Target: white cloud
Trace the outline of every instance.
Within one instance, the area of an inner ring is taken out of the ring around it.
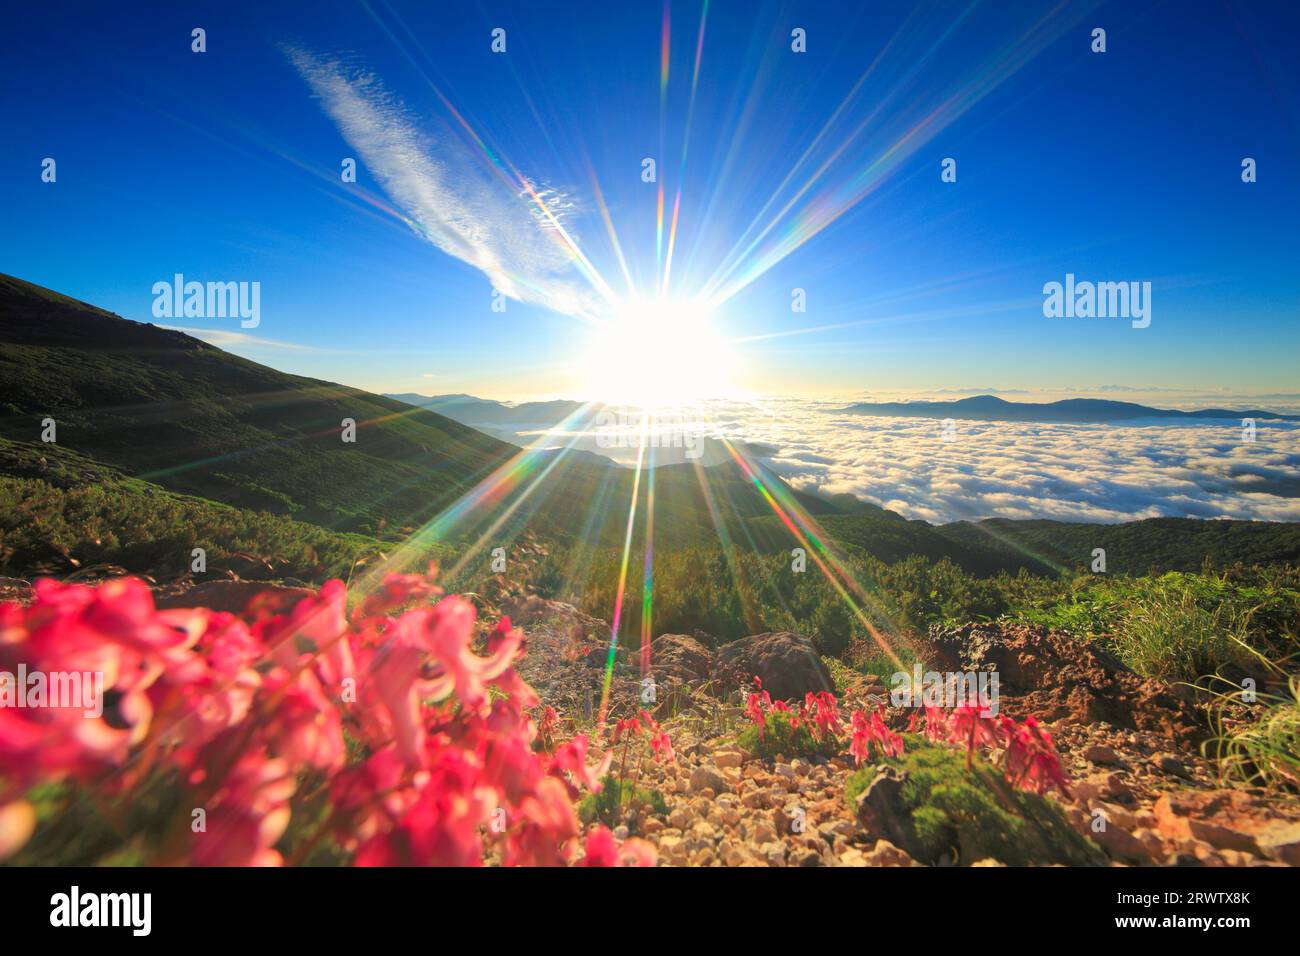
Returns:
[[[800,489],[830,493],[846,492],[911,517],[936,522],[994,517],[1113,522],[1160,516],[1300,521],[1300,425],[1260,420],[1255,443],[1242,443],[1240,426],[1222,422],[1127,425],[1086,425],[957,421],[954,440],[942,441],[940,421],[904,418],[871,418],[837,413],[833,404],[790,399],[764,402],[761,408],[734,403],[718,406],[708,418],[729,420],[728,437],[766,443],[778,449],[769,460],[772,468]]]
[[[393,203],[405,214],[412,229],[442,251],[484,272],[494,288],[512,298],[542,306],[567,315],[592,316],[600,313],[602,301],[576,272],[570,252],[560,243],[553,222],[539,211],[535,203],[520,197],[524,185],[511,186],[494,176],[446,123],[428,119],[418,128],[403,105],[387,92],[373,74],[356,71],[333,59],[320,58],[292,48],[286,52],[344,137]],[[572,212],[573,200],[559,191],[529,181],[529,186],[559,223]]]

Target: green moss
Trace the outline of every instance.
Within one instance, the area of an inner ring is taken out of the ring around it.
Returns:
[[[839,741],[828,737],[816,738],[804,723],[795,728],[790,714],[775,712],[767,715],[762,736],[759,735],[757,726],[751,723],[737,735],[737,744],[744,750],[770,760],[781,754],[787,757],[833,757],[843,749]]]
[[[621,780],[613,775],[603,777],[601,791],[597,794],[589,794],[579,803],[578,814],[583,823],[599,822],[612,827],[624,822],[629,815],[627,811],[632,808],[645,806],[659,814],[667,814],[668,807],[660,791],[637,787],[629,780]]]
[[[932,744],[917,736],[906,735],[904,756],[886,759],[885,764],[896,768],[903,780],[896,808],[912,845],[906,848],[921,862],[937,864],[947,853],[968,864],[990,856],[1009,865],[1100,865],[1106,861],[1100,850],[1070,827],[1059,807],[1046,797],[1012,788],[996,769],[978,757],[968,771],[964,752],[949,746]],[[844,794],[849,807],[856,810],[858,796],[866,790],[879,771],[879,766],[866,766],[849,778]]]

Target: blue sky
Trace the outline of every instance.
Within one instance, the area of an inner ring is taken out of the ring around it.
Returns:
[[[499,398],[587,397],[584,358],[594,325],[617,316],[628,285],[599,209],[602,196],[637,294],[649,298],[662,281],[673,204],[681,196],[666,310],[707,291],[703,317],[730,346],[734,383],[758,394],[914,394],[992,388],[1030,395],[1084,393],[1295,397],[1300,346],[1300,71],[1286,57],[1300,14],[1282,4],[1249,2],[884,4],[711,2],[691,106],[702,3],[670,4],[667,85],[661,88],[662,5],[654,2],[424,4],[199,4],[156,10],[55,3],[14,9],[0,44],[10,81],[0,93],[5,129],[0,161],[0,270],[150,322],[153,283],[172,277],[261,282],[261,325],[245,332],[230,318],[173,319],[242,354],[280,368],[381,391],[468,392]],[[1085,280],[1152,282],[1152,326],[1138,330],[1122,319],[1045,319],[1041,286],[1070,272]],[[515,284],[504,313],[491,310],[493,282]],[[531,185],[572,243],[521,193]],[[340,181],[340,160],[358,158],[358,183]],[[1240,161],[1257,159],[1259,182],[1241,183]],[[1093,27],[1107,29],[1107,53],[1089,52]],[[57,159],[57,183],[41,183],[42,158]],[[207,30],[207,53],[191,53],[190,30]],[[658,184],[642,182],[642,158],[658,161]],[[940,182],[943,158],[957,159],[957,183]],[[790,51],[792,28],[807,30],[807,53]],[[790,311],[794,287],[806,289],[807,312]],[[494,27],[506,29],[506,53],[490,51]],[[657,241],[658,186],[667,210]],[[591,268],[569,264],[575,247]]]

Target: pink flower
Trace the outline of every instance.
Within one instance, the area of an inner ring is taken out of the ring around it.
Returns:
[[[872,739],[870,721],[864,710],[859,709],[852,714],[850,719],[851,731],[851,738],[849,750],[850,755],[854,758],[855,766],[859,766],[870,757]]]
[[[926,721],[925,733],[928,739],[933,742],[944,742],[949,738],[948,717],[940,707],[924,706]]]
[[[1069,796],[1069,780],[1062,766],[1051,735],[1040,727],[1033,716],[1027,716],[1023,725],[1015,728],[1008,741],[1005,764],[1007,778],[1014,786],[1041,794],[1054,787]]]
[[[570,856],[567,844],[577,836],[578,828],[576,816],[564,784],[555,778],[545,778],[538,783],[535,793],[525,798],[516,813],[521,822],[508,835],[505,859],[506,865],[558,866],[567,863]]]
[[[250,752],[240,758],[212,797],[205,804],[205,828],[192,835],[191,864],[201,866],[259,866],[278,865],[283,861],[273,847],[287,828],[291,814],[289,801],[296,788],[296,782],[288,762]]]
[[[426,620],[428,625],[424,637],[432,661],[441,666],[442,672],[430,682],[432,698],[438,701],[454,691],[463,706],[474,708],[480,707],[486,697],[486,685],[499,677],[512,665],[522,640],[522,632],[513,630],[501,636],[492,655],[484,659],[471,652],[469,646],[472,635],[475,612],[473,605],[456,595],[442,600]]]
[[[860,709],[851,714],[851,739],[849,751],[855,760],[855,765],[860,765],[869,758],[872,748],[877,748],[881,755],[896,757],[903,755],[903,738],[889,729],[882,719],[880,710],[868,714],[864,709]]]
[[[657,862],[657,852],[652,844],[638,838],[629,838],[620,847],[615,841],[611,832],[603,826],[595,826],[588,833],[585,848],[584,858],[579,865],[586,867],[654,867]]]
[[[612,737],[612,741],[615,745],[625,736],[634,737],[640,734],[642,728],[640,722],[635,718],[630,718],[626,719],[621,719],[616,722]]]
[[[612,751],[606,753],[602,761],[597,764],[588,765],[586,761],[589,741],[585,734],[579,734],[562,746],[557,748],[552,756],[551,774],[566,780],[565,775],[594,794],[601,790],[601,778],[607,773],[613,758]]]
[[[668,763],[676,763],[675,753],[668,734],[661,730],[653,735],[650,742],[656,761],[662,759]]]
[[[756,726],[760,740],[764,738],[764,729],[767,712],[772,710],[772,700],[767,691],[762,690],[762,682],[756,674],[753,679],[757,690],[749,694],[745,709],[745,715],[751,719]]]
[[[967,752],[967,769],[971,767],[975,749],[982,745],[996,746],[1001,740],[1000,726],[994,717],[985,715],[981,705],[966,704],[954,709],[948,723],[950,738],[953,742],[965,745]]]
[[[512,665],[523,652],[523,635],[503,619],[488,636],[488,656],[473,654],[474,609],[455,596],[432,606],[419,604],[441,594],[428,576],[392,575],[349,616],[344,588],[337,580],[289,608],[255,600],[238,616],[199,608],[158,612],[144,584],[125,578],[93,587],[38,581],[31,606],[0,605],[0,668],[101,672],[112,695],[99,719],[70,706],[0,707],[0,853],[10,853],[30,837],[30,808],[20,797],[35,785],[65,781],[98,789],[126,803],[145,785],[180,788],[177,805],[203,808],[206,824],[191,834],[188,852],[178,859],[174,845],[142,832],[123,834],[161,862],[203,865],[276,865],[283,862],[277,848],[299,803],[307,808],[307,837],[293,851],[303,855],[327,838],[360,865],[480,865],[494,845],[508,864],[555,865],[569,863],[577,853],[578,824],[572,801],[583,789],[598,790],[613,754],[589,765],[587,737],[579,735],[550,755],[532,749],[537,728],[527,714],[539,701]],[[588,837],[590,862],[654,865],[653,847],[629,839],[612,853],[600,834]],[[627,735],[648,729],[656,758],[673,756],[667,733],[645,712],[623,725]],[[539,719],[550,746],[560,718],[548,707]]]
[[[279,702],[265,724],[265,735],[274,750],[294,767],[309,767],[320,770],[335,771],[344,767],[345,749],[339,712],[325,696],[315,676],[310,671],[300,671],[294,680],[281,670],[268,675],[265,686],[268,694]]]
[[[579,865],[586,867],[613,867],[618,865],[618,847],[610,830],[603,826],[595,826],[588,832],[583,860]]]
[[[538,729],[544,748],[552,749],[555,734],[559,727],[560,721],[557,712],[551,707],[547,705],[541,716]]]
[[[806,700],[813,724],[818,730],[820,734],[829,737],[836,737],[841,731],[837,701],[832,693],[824,691],[814,695],[810,692],[807,696]]]

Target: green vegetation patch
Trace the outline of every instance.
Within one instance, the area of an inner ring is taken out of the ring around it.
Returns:
[[[904,779],[893,812],[907,832],[908,851],[921,862],[937,865],[946,855],[966,864],[991,857],[1009,865],[1102,865],[1106,859],[1100,850],[1070,826],[1059,807],[1047,797],[1012,788],[995,768],[977,757],[968,771],[964,752],[952,747],[930,743],[918,735],[905,735],[905,751],[901,758],[886,758],[883,765],[895,767]],[[865,766],[848,779],[844,796],[850,808],[856,811],[858,798],[874,780],[880,766]]]

